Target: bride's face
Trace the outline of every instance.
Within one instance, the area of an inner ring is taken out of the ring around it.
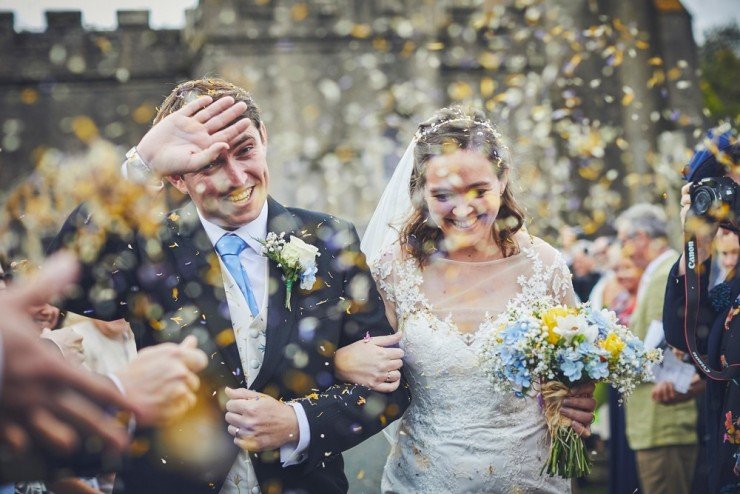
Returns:
[[[457,252],[470,249],[477,250],[491,246],[493,240],[491,232],[501,204],[501,196],[506,185],[506,174],[501,178],[497,177],[495,167],[482,152],[457,149],[455,152],[433,157],[427,164],[424,198],[428,207],[430,218],[441,230],[445,238],[446,247],[449,252]]]

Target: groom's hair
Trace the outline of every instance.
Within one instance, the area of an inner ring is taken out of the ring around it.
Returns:
[[[211,96],[215,100],[228,96],[233,97],[236,102],[246,102],[247,108],[241,118],[249,118],[257,129],[261,129],[262,120],[260,110],[249,92],[220,78],[205,78],[183,82],[175,87],[158,109],[153,124],[157,123],[170,114],[177,111],[191,101],[200,96],[205,95]]]

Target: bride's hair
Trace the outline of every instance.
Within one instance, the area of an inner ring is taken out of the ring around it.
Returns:
[[[427,164],[432,158],[458,149],[479,151],[483,153],[495,168],[497,177],[501,180],[510,166],[509,154],[501,136],[482,112],[477,110],[467,111],[458,106],[440,109],[428,120],[420,124],[415,137],[414,164],[409,184],[409,189],[413,210],[400,233],[400,240],[406,251],[423,267],[431,255],[438,250],[443,237],[442,231],[430,221],[428,209],[424,197]],[[501,205],[491,233],[493,238],[505,257],[518,253],[518,247],[513,237],[522,227],[524,222],[524,213],[517,203],[511,191],[510,181],[508,181],[501,198]]]

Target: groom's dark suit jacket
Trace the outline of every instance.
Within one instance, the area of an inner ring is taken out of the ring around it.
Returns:
[[[179,341],[190,333],[198,336],[200,347],[209,355],[209,366],[202,375],[198,404],[185,418],[165,428],[137,432],[133,453],[122,474],[126,493],[187,493],[218,492],[237,453],[225,421],[223,388],[245,386],[217,257],[192,204],[170,214],[156,235],[146,237],[136,233],[126,236],[109,232],[100,253],[84,264],[79,289],[65,304],[65,309],[103,319],[125,318],[132,324],[139,348],[165,341]],[[337,383],[333,374],[333,351],[369,335],[391,334],[392,330],[385,316],[383,304],[360,251],[358,236],[352,224],[325,214],[284,207],[270,197],[268,201],[268,232],[292,234],[319,248],[317,283],[307,292],[294,285],[290,311],[285,308],[286,294],[281,269],[269,260],[267,335],[264,362],[251,388],[281,400],[300,400],[306,413],[311,437],[306,460],[297,466],[282,467],[278,450],[250,454],[263,494],[281,492],[336,493],[348,491],[341,452],[367,439],[403,413],[411,398],[405,380],[395,393],[379,394],[363,387]],[[93,230],[99,240],[99,229],[83,205],[70,215],[53,244],[52,251],[84,238]]]

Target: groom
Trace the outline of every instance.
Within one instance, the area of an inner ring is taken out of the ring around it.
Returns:
[[[268,196],[267,131],[250,93],[217,78],[185,82],[174,89],[161,105],[153,127],[127,155],[125,166],[128,177],[155,191],[162,177],[191,199],[185,207],[168,215],[155,234],[107,232],[101,254],[86,264],[79,289],[65,302],[68,310],[104,319],[127,318],[136,332],[138,348],[195,334],[201,347],[211,357],[209,367],[201,377],[200,396],[193,412],[165,429],[138,431],[130,462],[122,476],[126,493],[183,493],[340,493],[348,491],[341,452],[362,442],[402,415],[411,398],[402,376],[395,393],[386,394],[335,381],[332,358],[336,349],[364,338],[392,333],[382,302],[361,253],[357,233],[351,224],[326,214],[285,207]],[[299,238],[297,255],[317,269],[303,269],[295,283],[286,284],[285,267],[261,255],[261,244],[270,233]],[[80,232],[95,230],[95,213],[82,204],[67,220],[54,243],[56,249],[80,239]],[[399,379],[396,373],[388,373],[388,380]]]

